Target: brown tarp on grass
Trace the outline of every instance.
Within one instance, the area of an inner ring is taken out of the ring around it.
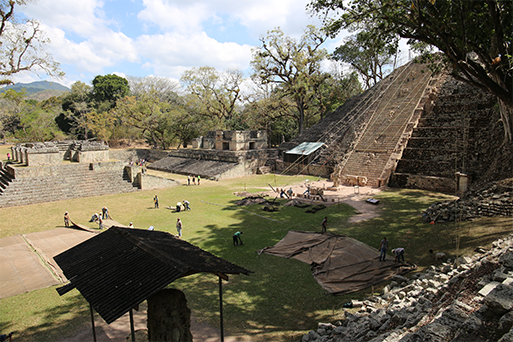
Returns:
[[[328,233],[323,234],[313,232],[289,231],[287,235],[274,246],[265,248],[258,252],[286,258],[293,258],[312,265],[313,277],[327,291],[332,294],[343,294],[357,291],[382,282],[397,274],[404,274],[414,269],[414,267],[397,263],[392,260],[380,262],[378,250],[347,236]]]

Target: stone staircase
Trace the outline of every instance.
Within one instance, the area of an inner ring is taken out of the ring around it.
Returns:
[[[419,117],[427,100],[424,93],[432,81],[431,74],[424,64],[411,63],[396,70],[380,83],[380,91],[374,95],[373,101],[366,108],[368,118],[352,143],[352,147],[339,163],[337,172],[341,175],[348,175],[367,178],[367,185],[374,186],[380,186],[386,184]]]
[[[131,182],[124,170],[124,163],[118,162],[104,162],[102,163],[74,163],[41,167],[15,167],[8,165],[0,170],[0,207],[8,207],[78,198],[136,191],[138,190]]]
[[[498,119],[497,112],[494,107],[497,103],[496,98],[478,89],[449,78],[444,82],[438,85],[439,90],[429,110],[424,111],[416,126],[391,179],[390,185],[394,186],[442,191],[452,193],[456,192],[456,172],[467,174],[472,178],[479,176],[487,167],[489,156],[493,156],[492,145],[490,139],[494,140],[494,126]]]

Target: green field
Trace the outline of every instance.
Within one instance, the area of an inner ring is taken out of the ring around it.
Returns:
[[[476,245],[485,246],[511,231],[511,218],[484,219],[460,224],[423,224],[420,213],[434,202],[450,198],[442,194],[424,191],[394,189],[381,192],[376,198],[380,199],[380,217],[351,225],[347,220],[356,213],[353,208],[343,204],[331,206],[314,214],[305,213],[305,209],[284,206],[277,212],[269,213],[262,210],[260,205],[245,207],[236,206],[235,202],[241,199],[233,194],[240,191],[257,192],[268,190],[269,186],[282,187],[303,181],[313,176],[288,176],[260,175],[216,182],[203,179],[201,186],[180,186],[157,190],[79,199],[0,209],[0,238],[62,227],[64,211],[69,211],[73,221],[87,225],[91,215],[106,205],[115,220],[126,225],[132,220],[136,228],[146,229],[151,225],[160,230],[176,234],[175,224],[177,216],[183,220],[183,238],[205,250],[254,272],[250,276],[234,275],[224,285],[224,318],[226,334],[250,336],[251,341],[298,341],[304,332],[316,328],[318,322],[333,322],[343,317],[342,305],[351,299],[361,299],[371,294],[371,289],[343,296],[330,296],[315,282],[310,272],[310,266],[295,260],[257,254],[257,250],[276,244],[290,230],[320,231],[321,218],[328,215],[330,232],[348,235],[376,248],[383,236],[387,236],[391,246],[406,247],[406,261],[418,264],[420,269],[435,262],[428,250],[443,251],[451,258],[460,253],[470,254]],[[0,300],[0,329],[3,333],[15,331],[16,341],[57,341],[88,327],[89,319],[88,305],[76,290],[60,297],[53,287]],[[218,278],[209,274],[199,274],[175,281],[170,286],[180,289],[186,294],[189,306],[197,319],[217,327],[219,323],[218,300]],[[184,199],[191,201],[192,211],[178,214],[164,208]],[[233,247],[232,234],[238,230],[243,231],[244,246]],[[154,209],[152,199],[157,194],[160,200],[160,209]],[[169,175],[185,184],[185,176]],[[460,249],[456,250],[456,241],[460,236]],[[376,293],[381,287],[374,287]]]

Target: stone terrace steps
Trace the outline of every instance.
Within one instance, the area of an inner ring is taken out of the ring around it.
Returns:
[[[385,174],[390,167],[390,161],[392,154],[396,151],[398,144],[403,141],[403,135],[408,126],[411,130],[413,126],[411,121],[429,83],[431,79],[429,72],[423,72],[426,66],[412,63],[401,73],[393,74],[385,81],[385,89],[388,81],[391,85],[380,94],[379,100],[369,109],[373,114],[342,169],[341,174],[367,177],[370,185],[378,185],[378,178],[388,177]]]
[[[52,167],[52,176],[47,176],[25,177],[16,179],[12,179],[8,186],[0,192],[0,207],[7,207],[62,200],[75,198],[106,195],[109,194],[130,192],[139,190],[124,176],[123,170],[111,171],[113,170],[89,170],[89,165],[74,164],[76,165],[63,165],[60,167]]]
[[[478,159],[479,157],[470,152],[479,150],[479,145],[483,139],[488,139],[483,136],[483,128],[489,125],[492,110],[496,103],[496,98],[466,85],[457,85],[456,81],[452,80],[445,83],[440,87],[439,94],[432,110],[425,112],[419,120],[417,127],[414,129],[395,171],[397,175],[397,185],[403,186],[405,177],[438,177],[447,179],[447,184],[454,184],[454,175],[456,171],[462,171],[463,165],[470,166],[473,159]],[[452,192],[455,189],[444,189]]]
[[[180,174],[190,174],[199,175],[204,178],[215,177],[232,169],[238,165],[237,163],[208,160],[200,160],[177,157],[166,157],[155,162],[147,167],[150,169]]]

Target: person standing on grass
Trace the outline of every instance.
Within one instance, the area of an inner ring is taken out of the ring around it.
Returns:
[[[182,236],[182,222],[179,217],[177,220],[176,226],[178,234],[178,238],[181,238]]]
[[[189,173],[188,178],[188,186],[190,186],[191,180],[191,176]]]
[[[243,232],[239,231],[237,231],[233,236],[233,242],[234,246],[241,245],[243,245],[243,243],[241,239],[241,236]]]
[[[70,217],[68,211],[66,211],[64,215],[64,221],[65,227],[70,227]]]
[[[327,217],[325,217],[321,224],[322,227],[321,232],[324,233],[327,231]]]
[[[192,179],[193,185],[196,185],[196,176],[194,175],[193,174]]]
[[[10,153],[7,153],[7,160],[10,161]]]
[[[388,248],[388,242],[386,238],[387,237],[384,237],[380,244],[379,248],[380,252],[379,260],[381,261],[385,261],[386,257],[386,253]]]
[[[154,200],[154,204],[155,208],[157,208],[158,210],[159,206],[159,200],[157,195],[155,195]]]
[[[198,185],[200,185],[201,178],[199,174],[197,177],[198,181]]]

